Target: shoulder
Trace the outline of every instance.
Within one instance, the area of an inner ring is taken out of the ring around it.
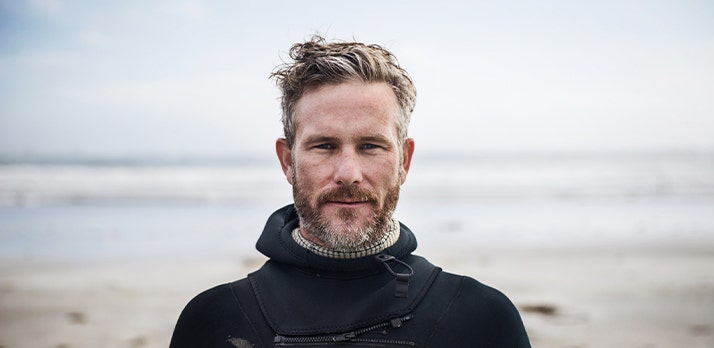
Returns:
[[[439,321],[436,325],[439,329],[434,331],[434,336],[463,337],[453,344],[463,344],[464,335],[469,336],[470,340],[477,339],[476,343],[480,346],[491,347],[529,347],[527,335],[518,310],[505,294],[493,287],[484,284],[470,277],[442,272],[437,280],[434,290],[448,297],[449,301],[444,306]],[[444,343],[440,337],[437,342]]]
[[[208,316],[215,317],[225,315],[228,313],[233,313],[237,306],[239,308],[239,301],[236,294],[235,288],[247,283],[247,279],[242,279],[232,283],[222,284],[206,290],[200,293],[190,300],[183,310],[179,319],[203,319]]]
[[[485,317],[504,316],[520,319],[517,309],[506,295],[497,289],[488,285],[482,283],[470,277],[462,275],[458,275],[446,272],[441,272],[434,288],[441,293],[450,295],[452,310],[457,311],[463,311],[465,315],[469,312],[477,312],[479,317]]]
[[[445,276],[457,278],[461,286],[458,296],[464,303],[466,305],[478,306],[480,308],[486,307],[494,309],[499,309],[509,311],[515,310],[515,307],[509,298],[504,293],[497,289],[468,276],[450,274],[445,272]]]
[[[239,298],[237,289],[250,287],[246,278],[232,283],[222,284],[202,292],[189,301],[181,313],[174,330],[170,347],[174,348],[183,347],[218,347],[234,338],[250,338],[249,342],[257,339],[255,330],[249,318],[250,314],[245,311],[241,303],[243,299]]]

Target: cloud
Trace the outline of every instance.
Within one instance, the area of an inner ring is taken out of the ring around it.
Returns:
[[[111,2],[36,0],[25,3],[0,1],[14,15],[1,41],[7,47],[0,55],[0,121],[14,125],[16,131],[2,130],[5,144],[29,143],[27,134],[37,132],[37,125],[56,120],[46,131],[35,136],[37,148],[53,149],[77,138],[62,133],[61,127],[72,122],[86,134],[100,133],[87,148],[99,148],[106,137],[100,130],[113,127],[131,133],[139,126],[145,131],[133,137],[151,139],[169,124],[177,134],[203,129],[210,141],[217,141],[212,129],[226,130],[227,144],[257,132],[246,125],[266,116],[266,134],[273,131],[279,112],[276,88],[266,75],[287,56],[290,45],[321,28],[330,37],[380,43],[391,49],[414,78],[420,92],[412,132],[426,148],[532,148],[543,146],[615,147],[637,141],[641,145],[714,144],[713,137],[707,134],[714,104],[709,96],[714,84],[711,13],[691,4],[644,3],[636,10],[616,2],[585,6],[546,1],[537,5],[488,2],[436,5],[426,2],[400,4],[369,2],[348,13],[327,7],[311,8],[286,1],[277,12],[274,4],[255,2],[144,1]],[[371,11],[378,3],[382,11]],[[125,146],[119,140],[111,146]]]
[[[84,106],[100,112],[120,115],[133,114],[141,114],[151,118],[185,118],[204,119],[228,117],[247,111],[254,113],[268,109],[273,105],[265,105],[274,101],[264,97],[272,92],[273,86],[264,79],[258,80],[243,76],[236,71],[215,71],[179,78],[112,81],[106,81],[101,85],[76,86],[59,91],[70,103]]]
[[[109,41],[107,36],[98,29],[91,28],[87,28],[78,32],[78,38],[79,42],[87,46],[98,48],[105,47],[108,45]]]
[[[194,21],[205,21],[209,16],[209,11],[205,4],[197,1],[183,1],[181,2],[170,2],[165,4],[163,8],[166,13],[182,18],[188,19]]]
[[[44,14],[56,15],[60,14],[65,7],[65,2],[62,0],[32,0],[30,3],[32,8]]]

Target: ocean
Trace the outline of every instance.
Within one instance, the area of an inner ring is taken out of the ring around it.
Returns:
[[[440,154],[416,156],[402,192],[396,216],[416,233],[421,249],[458,245],[465,248],[514,247],[520,248],[655,245],[664,246],[714,244],[714,153],[657,153],[652,154],[596,154],[524,155]],[[250,256],[268,215],[291,201],[291,189],[276,162],[244,159],[240,160],[184,163],[172,162],[68,162],[37,163],[7,162],[0,165],[0,259],[80,261],[162,257],[194,257],[231,253]]]

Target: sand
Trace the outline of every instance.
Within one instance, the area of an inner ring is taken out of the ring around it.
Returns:
[[[534,347],[714,347],[714,246],[677,247],[663,245],[644,247],[585,247],[517,249],[450,250],[427,248],[420,253],[448,271],[470,275],[505,292],[520,309]],[[86,263],[3,260],[0,264],[0,348],[41,347],[167,347],[177,317],[188,300],[200,291],[218,284],[240,278],[260,265],[264,259],[256,252],[250,255],[214,255],[188,259],[120,260]]]

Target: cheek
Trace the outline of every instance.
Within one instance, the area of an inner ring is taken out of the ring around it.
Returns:
[[[323,180],[325,176],[324,172],[324,168],[308,164],[303,163],[293,168],[295,172],[293,179],[297,182],[304,188],[315,189]]]
[[[373,176],[380,184],[380,186],[388,187],[384,189],[390,188],[396,184],[401,184],[401,178],[404,174],[401,166],[396,165],[393,161],[384,161],[378,165],[371,168],[371,172],[375,175]]]

